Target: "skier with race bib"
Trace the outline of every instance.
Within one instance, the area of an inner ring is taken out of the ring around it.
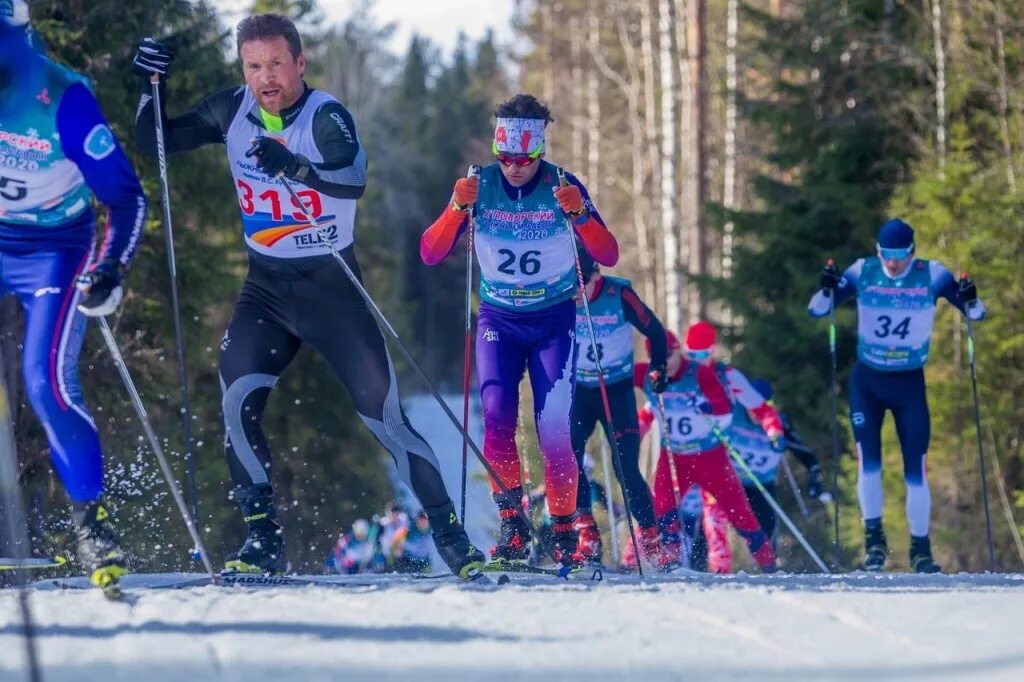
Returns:
[[[668,386],[660,396],[654,389],[658,377],[649,375],[646,363],[638,364],[637,375],[650,402],[645,408],[659,423],[668,445],[661,450],[655,473],[655,507],[664,544],[674,556],[679,556],[680,524],[669,454],[673,457],[679,491],[688,491],[695,483],[714,497],[727,513],[730,522],[744,540],[755,560],[765,573],[777,570],[776,556],[766,535],[758,524],[721,439],[731,423],[736,386],[724,384],[713,363],[712,351],[715,341],[714,328],[706,322],[697,322],[689,328],[686,335],[685,358],[676,335],[669,333]],[[642,418],[640,423],[650,425],[651,421]],[[776,425],[774,429],[781,435],[781,427]]]
[[[108,124],[86,78],[50,60],[34,48],[27,4],[19,0],[0,4],[0,296],[14,294],[24,310],[23,371],[27,396],[47,435],[52,463],[71,501],[79,558],[94,584],[104,587],[116,582],[126,571],[126,560],[103,499],[103,457],[95,423],[84,403],[78,376],[78,361],[88,318],[114,313],[123,296],[122,277],[134,256],[143,233],[147,203],[136,174]],[[96,223],[91,203],[93,194],[108,208],[106,236],[98,251],[94,252]]]
[[[249,528],[243,548],[228,557],[225,569],[243,572],[282,574],[289,567],[273,501],[270,450],[260,424],[269,393],[302,344],[309,343],[326,361],[350,393],[360,419],[388,451],[405,483],[409,483],[430,517],[439,554],[457,576],[476,578],[484,557],[471,544],[454,511],[430,446],[410,425],[401,406],[394,366],[372,312],[306,216],[307,210],[358,277],[353,234],[356,204],[366,188],[367,159],[350,112],[330,94],[308,87],[302,79],[306,64],[299,34],[289,18],[271,13],[244,18],[235,37],[246,85],[232,87],[205,98],[181,117],[169,118],[161,111],[168,153],[180,153],[213,143],[225,144],[239,202],[250,268],[221,346],[219,368],[226,433],[226,454],[234,486],[233,495]],[[174,53],[149,38],[138,47],[133,68],[146,79],[136,122],[137,142],[146,153],[156,154],[154,107],[149,91],[153,75],[164,84]],[[291,199],[279,180],[283,176],[296,186],[301,206]]]
[[[546,124],[551,121],[549,109],[530,95],[518,94],[495,109],[497,119],[492,147],[496,162],[484,168],[479,177],[458,179],[449,206],[421,238],[421,257],[430,266],[449,256],[459,236],[469,227],[468,210],[474,207],[475,249],[481,271],[479,316],[475,347],[477,373],[483,405],[485,430],[484,455],[509,493],[492,480],[491,485],[501,521],[500,538],[490,553],[495,560],[524,561],[529,556],[530,531],[515,509],[522,497],[520,461],[515,442],[521,377],[529,371],[539,443],[544,460],[547,503],[551,513],[555,555],[562,564],[573,564],[577,541],[573,526],[577,502],[578,472],[569,432],[576,373],[575,331],[577,278],[571,239],[577,238],[598,264],[612,266],[618,261],[618,246],[578,179],[566,172],[568,184],[560,186],[556,166],[544,160]]]
[[[812,298],[807,309],[813,318],[828,316],[832,307],[854,297],[857,301],[858,332],[857,359],[850,376],[850,410],[858,458],[858,497],[865,528],[865,570],[882,571],[889,551],[882,523],[883,506],[881,430],[886,410],[892,412],[902,452],[906,493],[906,512],[910,534],[910,566],[915,572],[934,573],[942,570],[932,557],[929,535],[931,498],[927,480],[926,458],[930,437],[930,419],[924,375],[938,298],[944,298],[974,322],[985,318],[985,307],[978,298],[975,283],[966,276],[958,282],[946,267],[937,261],[917,258],[913,228],[901,220],[893,218],[882,226],[877,236],[876,257],[859,258],[840,275],[834,264],[827,265],[821,274],[821,288]]]
[[[633,382],[633,328],[637,329],[651,343],[651,364],[663,377],[667,355],[666,334],[663,325],[636,293],[628,280],[603,275],[594,259],[581,253],[581,262],[597,343],[596,351],[590,337],[585,311],[581,303],[577,306],[576,339],[578,350],[576,379],[577,385],[572,414],[572,442],[578,465],[577,519],[575,525],[578,534],[577,557],[580,561],[601,561],[601,537],[593,517],[588,478],[584,464],[586,442],[599,422],[609,443],[614,436],[621,461],[624,489],[629,498],[630,508],[639,528],[641,552],[655,566],[674,564],[675,558],[663,553],[650,490],[639,468],[640,436]],[[601,363],[615,434],[608,424],[599,385],[597,359]],[[655,388],[664,388],[663,381]]]

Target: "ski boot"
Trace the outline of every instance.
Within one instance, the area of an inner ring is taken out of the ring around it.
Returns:
[[[863,570],[873,572],[881,572],[884,568],[888,552],[887,541],[880,519],[865,522],[865,543],[866,553],[863,565]]]
[[[602,540],[593,515],[589,513],[579,514],[573,525],[573,529],[577,534],[576,556],[583,562],[600,563],[602,556]]]
[[[577,568],[583,565],[584,559],[576,553],[578,538],[574,528],[575,514],[563,516],[551,514],[553,540],[552,555],[556,563],[567,569]]]
[[[276,523],[276,511],[273,505],[273,493],[270,485],[256,485],[248,487],[237,487],[233,492],[235,500],[243,514],[244,519],[248,527],[248,534],[242,547],[237,551],[227,555],[225,563],[225,572],[248,573],[270,575],[281,575],[287,573],[290,568],[286,555],[282,528]]]
[[[109,520],[109,513],[101,500],[88,503],[72,503],[72,518],[75,526],[79,560],[89,573],[91,583],[112,596],[116,593],[118,580],[127,572],[127,557],[119,545],[119,539]]]
[[[522,488],[518,486],[509,490],[507,495],[500,492],[493,494],[493,498],[499,509],[500,525],[500,532],[497,545],[490,550],[490,556],[492,560],[512,561],[526,561],[530,553],[530,529],[521,517],[517,508],[522,497]]]
[[[909,552],[911,569],[916,573],[932,574],[941,572],[941,568],[934,560],[931,552],[929,535],[921,537],[911,536],[910,548]]]
[[[484,563],[484,555],[471,542],[464,528],[457,518],[452,502],[448,501],[439,508],[425,509],[431,526],[435,546],[441,558],[455,576],[468,581],[476,580],[482,577],[481,569]]]
[[[663,544],[661,536],[656,525],[651,527],[639,529],[639,542],[642,554],[657,570],[665,572],[670,571],[680,566],[678,543],[674,552]]]

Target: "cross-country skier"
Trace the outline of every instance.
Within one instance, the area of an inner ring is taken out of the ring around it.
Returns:
[[[302,79],[306,64],[299,35],[291,20],[276,14],[261,14],[240,21],[235,39],[245,82],[207,97],[181,117],[163,119],[168,153],[185,152],[213,142],[225,144],[239,202],[250,268],[221,346],[219,369],[222,384],[227,456],[237,502],[249,529],[243,548],[228,557],[226,568],[238,571],[280,573],[288,568],[282,531],[277,522],[271,483],[271,454],[260,424],[269,392],[304,342],[310,344],[327,362],[350,393],[359,417],[386,449],[428,513],[440,555],[456,575],[475,578],[484,555],[473,548],[454,511],[431,448],[410,425],[400,405],[395,371],[373,314],[298,205],[294,204],[278,179],[282,175],[296,187],[304,208],[317,218],[336,249],[358,275],[353,236],[356,202],[365,190],[367,162],[351,113],[330,94],[308,87]],[[156,154],[155,127],[150,78],[157,75],[164,84],[174,53],[149,38],[139,46],[133,66],[146,80],[136,122],[138,144],[147,153]]]
[[[95,424],[84,403],[76,369],[88,317],[111,314],[122,300],[122,275],[138,249],[148,206],[137,176],[111,130],[86,78],[53,62],[32,47],[25,1],[0,3],[0,295],[17,295],[25,314],[23,370],[27,395],[47,434],[53,465],[71,500],[79,557],[95,584],[105,586],[116,581],[125,571],[125,560],[104,501],[102,454]],[[106,236],[98,252],[94,252],[95,218],[90,204],[93,194],[108,208]]]
[[[375,538],[370,537],[370,523],[365,519],[360,518],[353,523],[350,531],[340,536],[333,550],[332,561],[335,572],[342,574],[356,574],[367,570],[372,564],[375,552]]]
[[[645,363],[638,364],[636,377],[643,380],[643,388],[649,399],[648,408],[659,422],[667,440],[667,447],[662,448],[655,474],[655,506],[663,541],[675,557],[679,554],[679,517],[668,456],[671,450],[680,491],[686,491],[695,483],[714,496],[723,506],[733,526],[745,541],[756,562],[766,573],[777,569],[775,552],[754,516],[719,435],[727,429],[732,417],[732,399],[710,361],[714,343],[713,326],[698,321],[687,330],[685,358],[676,335],[669,333],[668,386],[661,396],[653,390],[653,380]],[[656,407],[660,401],[664,406],[664,414]],[[650,425],[650,420],[642,419],[640,423]]]
[[[618,246],[579,180],[566,172],[567,186],[559,186],[556,166],[544,160],[546,125],[551,119],[549,109],[530,95],[519,94],[495,108],[497,120],[492,148],[497,161],[483,169],[480,178],[459,178],[447,208],[421,238],[421,257],[430,266],[445,259],[468,224],[468,209],[475,205],[475,248],[481,271],[480,304],[475,352],[485,423],[484,455],[511,494],[503,494],[494,480],[491,485],[501,520],[500,539],[491,552],[494,559],[525,560],[529,553],[529,530],[515,509],[521,499],[520,462],[515,442],[519,397],[519,384],[524,372],[529,371],[540,447],[544,458],[547,501],[551,514],[555,554],[561,563],[572,563],[577,539],[573,529],[579,476],[570,438],[570,415],[574,391],[576,356],[574,343],[577,279],[571,239],[577,238],[598,263],[610,266],[618,261]],[[565,215],[571,216],[572,235],[566,224]]]
[[[882,571],[889,551],[881,519],[883,510],[881,429],[886,410],[891,411],[902,451],[906,494],[906,511],[910,534],[910,564],[915,572],[934,573],[941,570],[932,557],[929,534],[931,500],[927,479],[926,458],[930,437],[930,419],[924,375],[938,298],[945,298],[972,321],[982,320],[986,314],[973,281],[965,277],[958,282],[946,267],[937,261],[917,258],[913,228],[898,218],[884,223],[877,236],[876,256],[858,259],[840,275],[834,264],[826,265],[821,276],[821,288],[812,298],[807,309],[814,318],[828,315],[832,306],[856,296],[858,319],[857,359],[850,378],[850,408],[858,459],[858,496],[865,527],[865,570]]]
[[[733,421],[728,432],[730,442],[759,482],[774,498],[776,477],[784,452],[775,447],[762,426],[745,407],[738,403],[734,406]],[[779,414],[783,426],[785,448],[794,454],[807,470],[806,496],[816,499],[824,493],[820,466],[813,452],[802,440],[785,416]],[[775,546],[778,523],[775,512],[749,475],[734,461],[735,468],[756,516],[762,528]],[[773,388],[765,379],[753,379],[749,385],[772,407]]]
[[[577,519],[575,525],[578,534],[577,557],[579,561],[601,561],[601,538],[592,513],[591,496],[587,494],[589,483],[583,464],[586,443],[598,422],[611,443],[612,435],[598,381],[596,360],[600,360],[624,479],[622,483],[639,529],[641,551],[648,560],[657,565],[675,562],[663,554],[650,491],[639,468],[640,438],[633,382],[633,327],[645,336],[651,345],[651,364],[660,377],[668,377],[664,370],[667,354],[665,329],[650,308],[639,298],[628,280],[603,275],[594,259],[581,253],[581,263],[597,342],[596,349],[591,339],[582,300],[577,307],[576,324],[576,340],[578,351],[576,378],[577,385],[572,414],[572,442],[578,465]],[[655,385],[655,391],[665,388],[664,380]]]

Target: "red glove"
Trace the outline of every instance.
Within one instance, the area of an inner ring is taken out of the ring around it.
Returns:
[[[584,211],[584,207],[582,194],[580,190],[576,185],[569,184],[554,189],[554,194],[558,202],[561,209],[566,213],[574,217],[580,216]]]
[[[475,177],[459,178],[455,183],[452,201],[456,210],[463,210],[470,205],[475,204],[478,198],[479,192],[479,179]]]

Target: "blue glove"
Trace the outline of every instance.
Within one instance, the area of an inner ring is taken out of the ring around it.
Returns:
[[[778,453],[784,453],[787,446],[786,441],[784,437],[780,435],[770,439],[773,452]]]

